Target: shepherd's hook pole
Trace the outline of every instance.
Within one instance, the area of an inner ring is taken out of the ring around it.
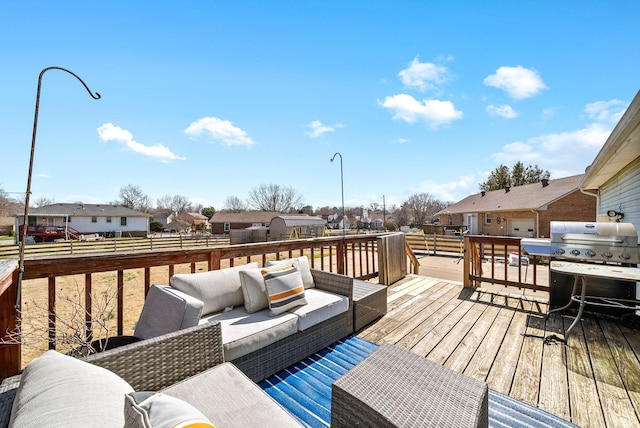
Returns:
[[[347,261],[345,228],[346,224],[345,210],[344,199],[344,191],[343,168],[343,160],[342,156],[340,152],[336,152],[331,159],[332,163],[337,155],[340,157],[340,165],[341,187],[341,191],[342,213],[342,232],[343,242],[344,268],[344,274],[347,274],[348,270],[348,263]]]
[[[54,66],[45,68],[39,74],[38,80],[33,129],[31,147],[28,175],[25,197],[25,203],[22,236],[19,245],[19,265],[17,291],[15,307],[16,312],[20,310],[21,291],[22,281],[24,270],[24,253],[27,235],[28,221],[29,206],[31,191],[31,184],[33,164],[35,148],[40,97],[42,80],[44,73],[50,70],[60,70],[70,74],[80,81],[92,98],[97,100],[101,98],[100,94],[96,91],[94,95],[87,85],[79,76],[67,69]]]

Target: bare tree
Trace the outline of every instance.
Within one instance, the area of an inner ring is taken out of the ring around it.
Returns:
[[[193,208],[190,200],[186,196],[178,195],[166,195],[157,200],[157,209],[166,209],[178,213],[187,211],[191,212]]]
[[[441,201],[437,200],[431,195],[427,193],[421,193],[410,196],[405,204],[411,211],[413,216],[413,220],[412,223],[416,226],[420,226],[431,220],[436,213],[446,207],[448,205]]]
[[[129,184],[121,188],[119,195],[121,199],[120,202],[123,206],[139,211],[144,212],[149,212],[151,208],[151,199],[148,195],[144,194],[139,186]]]
[[[46,197],[38,197],[40,198],[36,198],[32,205],[36,207],[41,207],[54,204],[54,200]]]
[[[8,196],[8,195],[0,185],[0,215],[5,216],[7,215],[11,202]]]
[[[285,212],[295,212],[302,204],[303,197],[298,194],[296,190],[291,187],[285,187],[275,184],[263,184],[249,191],[249,204],[253,207],[262,211]]]
[[[225,199],[223,206],[223,210],[227,212],[236,213],[247,211],[248,207],[248,203],[236,196],[230,196]]]

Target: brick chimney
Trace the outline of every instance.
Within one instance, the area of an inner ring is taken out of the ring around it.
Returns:
[[[481,193],[481,197],[484,197],[486,194],[487,193],[483,190],[479,193]]]
[[[549,184],[549,180],[545,178],[546,179],[541,179],[541,183],[543,188],[548,186]]]
[[[510,190],[510,186],[505,186],[505,193],[508,193]]]

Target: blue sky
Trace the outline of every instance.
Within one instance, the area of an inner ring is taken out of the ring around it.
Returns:
[[[456,201],[478,191],[478,186],[500,163],[510,166],[519,161],[550,170],[552,179],[584,173],[639,88],[640,34],[637,30],[640,2],[634,1],[232,1],[0,1],[0,140],[3,150],[0,186],[14,198],[25,194],[38,74],[47,66],[67,67],[103,97],[94,101],[74,77],[57,69],[46,72],[43,78],[32,186],[32,200],[43,196],[58,202],[107,203],[118,199],[119,189],[131,183],[156,200],[166,195],[184,195],[193,202],[220,209],[229,195],[246,199],[253,187],[271,183],[296,189],[312,207],[341,205],[340,166],[329,161],[336,151],[343,156],[345,206],[377,204],[399,205],[412,194],[426,192],[443,201]]]

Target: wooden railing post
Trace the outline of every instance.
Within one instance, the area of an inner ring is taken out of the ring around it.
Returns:
[[[472,271],[472,266],[473,260],[471,248],[471,242],[469,236],[464,236],[463,259],[463,284],[465,288],[474,287],[474,282],[470,278],[470,274]]]
[[[337,247],[337,273],[345,275],[345,257],[346,253],[345,252],[346,243],[343,239],[336,247]]]
[[[0,334],[4,337],[7,331],[11,332],[15,331],[19,325],[19,319],[16,312],[15,307],[17,297],[18,265],[16,260],[0,260]],[[0,381],[5,378],[19,373],[21,366],[21,345],[19,344],[4,345],[0,346]]]

